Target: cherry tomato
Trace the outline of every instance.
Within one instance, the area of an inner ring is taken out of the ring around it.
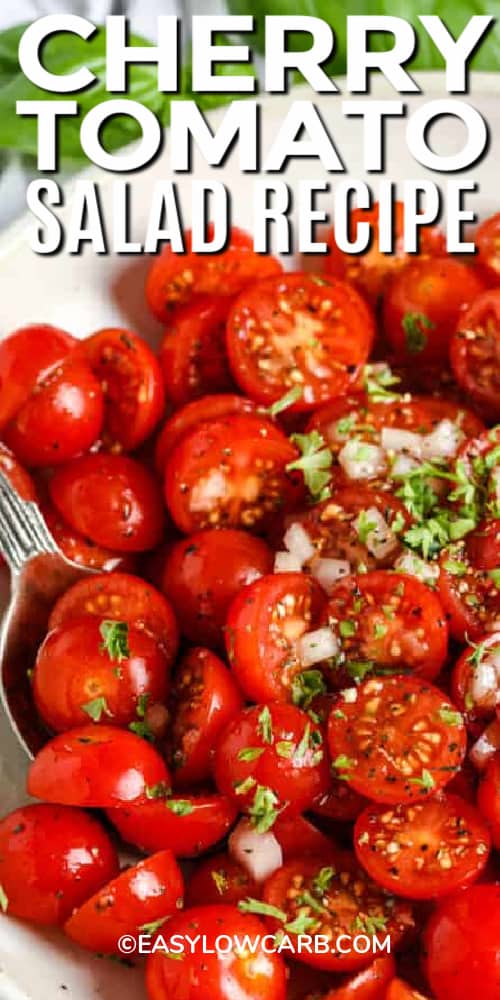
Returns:
[[[329,717],[328,738],[331,759],[339,775],[358,792],[377,802],[391,804],[411,802],[435,793],[447,783],[464,758],[466,746],[465,726],[455,708],[438,689],[417,677],[369,678],[352,690],[352,698],[341,694]]]
[[[392,279],[387,288],[383,306],[383,327],[398,361],[409,364],[447,363],[450,340],[459,322],[463,311],[484,289],[484,283],[476,273],[465,264],[450,257],[426,260],[418,259],[409,264]]]
[[[194,648],[187,652],[177,670],[169,702],[172,720],[167,742],[167,758],[171,766],[176,787],[188,787],[207,781],[210,777],[215,744],[225,726],[242,708],[241,694],[230,673],[224,664],[215,654],[204,648]]]
[[[477,809],[457,796],[447,794],[420,802],[399,805],[388,809],[386,805],[369,804],[357,819],[354,832],[354,845],[359,862],[377,883],[393,893],[414,899],[430,899],[445,895],[476,880],[487,864],[491,845],[488,829]]]
[[[236,904],[240,901],[249,897],[258,898],[260,891],[259,887],[243,866],[223,852],[199,862],[190,876],[186,893],[186,906],[223,903],[230,904]]]
[[[0,441],[0,470],[8,479],[23,499],[30,501],[37,501],[37,495],[35,485],[31,477],[4,443]]]
[[[133,724],[144,715],[146,706],[165,701],[169,688],[168,664],[160,647],[149,634],[125,622],[101,621],[94,615],[77,619],[73,619],[50,631],[38,652],[33,678],[33,689],[36,706],[43,719],[51,730],[61,732],[87,724],[89,720],[121,726]]]
[[[303,858],[292,860],[276,871],[264,884],[263,901],[278,911],[276,916],[268,916],[267,921],[273,929],[285,931],[293,944],[298,934],[326,936],[331,947],[328,951],[313,948],[311,952],[297,949],[294,953],[297,959],[315,967],[338,972],[353,971],[369,964],[375,951],[371,949],[362,954],[355,948],[354,940],[358,934],[371,939],[383,930],[384,936],[389,935],[392,952],[413,925],[412,907],[408,902],[389,897],[368,878],[352,856],[344,852],[345,856],[339,866],[325,866],[321,860]]]
[[[450,360],[456,379],[472,401],[489,420],[500,420],[500,288],[482,293],[476,298],[468,310],[461,316],[455,333],[451,341]]]
[[[300,389],[301,393],[291,407],[295,412],[308,411],[344,392],[358,381],[361,367],[366,362],[375,334],[374,320],[365,303],[351,287],[312,275],[297,273],[278,276],[256,283],[241,293],[229,314],[227,328],[227,343],[229,358],[234,377],[244,392],[261,403],[272,404],[292,389]]]
[[[61,806],[35,804],[22,807],[0,820],[0,884],[2,889],[3,911],[9,914],[41,925],[62,925],[76,908],[118,873],[118,858],[110,837],[98,821],[82,810]]]
[[[175,617],[168,601],[149,583],[133,575],[115,572],[95,575],[79,581],[70,587],[57,601],[51,613],[49,621],[49,629],[53,629],[74,618],[78,618],[84,615],[94,615],[101,619],[125,620],[149,633],[159,642],[167,658],[169,666],[175,661],[178,644],[178,635]]]
[[[286,436],[269,421],[252,415],[235,415],[201,424],[185,435],[171,453],[167,463],[165,478],[165,492],[168,509],[177,527],[186,534],[205,528],[223,527],[264,529],[280,509],[296,506],[302,494],[301,476],[286,471],[287,465],[297,459],[297,452]]]
[[[19,329],[0,341],[0,429],[4,427],[14,417],[35,387],[39,379],[44,377],[67,356],[77,342],[69,333],[47,324],[34,324]]]
[[[172,850],[176,857],[194,857],[205,852],[219,842],[227,834],[238,813],[228,798],[218,793],[207,793],[149,801],[136,807],[115,808],[108,811],[108,817],[125,841],[135,845],[145,852],[151,852],[167,849]]]
[[[384,996],[384,1000],[429,1000],[424,995],[414,989],[408,984],[399,978],[395,978],[391,982],[387,991]]]
[[[500,752],[497,752],[490,760],[487,765],[478,790],[477,803],[480,810],[490,828],[494,846],[500,851]]]
[[[277,573],[262,577],[240,591],[231,605],[228,613],[226,632],[226,647],[232,670],[246,697],[254,701],[294,701],[302,689],[301,678],[306,665],[300,657],[300,639],[316,628],[325,602],[321,589],[314,579],[302,573]]]
[[[126,451],[134,450],[149,436],[162,416],[165,401],[162,375],[159,363],[149,346],[142,338],[127,330],[116,328],[107,328],[98,331],[86,339],[78,348],[78,352],[89,364],[102,387],[105,403],[105,438],[110,445],[118,445]]]
[[[165,423],[157,438],[155,453],[155,466],[160,475],[164,475],[167,460],[175,445],[179,443],[183,435],[192,430],[200,424],[207,421],[229,416],[234,413],[242,414],[255,412],[257,406],[253,401],[237,395],[227,393],[211,395],[196,399],[177,410]]]
[[[439,561],[438,593],[447,617],[451,634],[458,642],[477,641],[485,632],[493,629],[500,616],[500,586],[488,569],[476,564],[468,553],[474,550],[475,530],[465,538],[442,550]]]
[[[317,815],[338,822],[351,822],[355,820],[366,804],[366,799],[339,778],[332,777],[331,789],[325,794],[320,795],[311,806],[311,811]]]
[[[192,252],[192,232],[187,230],[184,241],[185,253],[175,253],[168,245],[151,265],[146,282],[146,298],[150,311],[159,321],[169,323],[173,307],[188,303],[198,295],[234,296],[250,282],[282,272],[281,263],[270,255],[259,255],[254,252],[252,236],[233,226],[225,250],[216,254]],[[208,240],[213,232],[213,226],[208,226]]]
[[[479,884],[444,899],[431,917],[424,935],[424,956],[426,973],[434,996],[438,1000],[469,1000],[473,997],[479,997],[483,1000],[497,1000],[500,987],[500,886],[491,884]]]
[[[59,547],[67,558],[82,566],[86,566],[95,570],[102,570],[108,572],[115,570],[125,571],[133,571],[135,563],[133,554],[116,552],[98,545],[70,527],[59,514],[51,502],[47,501],[40,505],[44,519],[51,533]]]
[[[164,524],[164,517],[161,493],[151,474],[135,460],[124,456],[100,454],[90,454],[77,459],[57,471],[50,482],[50,496],[59,512],[72,527],[102,546],[124,552],[143,551],[154,547],[161,540]]]
[[[100,435],[103,421],[103,399],[100,386],[88,366],[72,355],[38,379],[36,385],[4,430],[5,441],[21,462],[30,467],[60,465],[88,450]]]
[[[402,673],[411,671],[418,676],[431,680],[438,675],[446,659],[448,648],[448,630],[444,612],[439,600],[427,586],[415,577],[383,570],[377,570],[347,577],[336,584],[332,590],[322,620],[330,626],[339,643],[338,664],[350,677],[358,677],[361,664],[363,676],[368,670],[377,668]]]
[[[125,934],[136,941],[136,948],[140,934],[153,936],[182,905],[184,887],[182,874],[171,851],[162,851],[124,870],[115,878],[84,902],[73,914],[64,926],[65,933],[85,949],[104,954],[121,955],[119,940]]]
[[[475,236],[475,242],[478,253],[476,259],[480,270],[486,277],[490,281],[495,284],[500,284],[500,212],[483,221],[476,231]]]
[[[182,633],[192,642],[222,648],[224,644],[224,628],[229,608],[234,598],[249,584],[272,571],[273,557],[271,550],[264,541],[245,532],[232,529],[221,529],[216,533],[210,530],[198,532],[173,544],[166,554],[161,571],[161,588],[174,607]]]
[[[484,431],[479,436],[466,439],[460,447],[457,457],[457,464],[462,471],[465,479],[469,480],[475,489],[475,499],[482,503],[484,516],[498,516],[500,509],[500,425]]]
[[[172,918],[163,932],[168,951],[175,951],[181,944],[181,961],[175,961],[170,954],[159,951],[148,957],[146,968],[146,984],[149,1000],[222,1000],[251,1000],[286,1000],[286,967],[281,956],[261,943],[267,931],[262,921],[250,914],[243,915],[235,906],[220,904],[192,907]],[[252,952],[242,950],[238,944],[247,935],[252,944]],[[186,937],[198,938],[199,945],[191,948]],[[222,949],[215,948],[218,936],[224,941]],[[228,946],[232,940],[234,944],[230,951]]]
[[[159,359],[163,373],[168,397],[175,407],[179,407],[206,394],[223,392],[232,388],[233,384],[226,355],[226,323],[232,299],[218,295],[200,297],[176,310],[171,316],[160,348]]]
[[[323,737],[320,729],[305,712],[291,705],[272,703],[246,708],[233,718],[220,737],[216,750],[214,775],[219,790],[230,798],[240,810],[249,814],[257,831],[269,830],[280,813],[296,814],[308,809],[316,797],[328,787],[328,767],[323,747]]]
[[[454,666],[451,677],[451,695],[458,708],[464,713],[468,726],[473,734],[477,736],[486,723],[492,720],[495,716],[497,704],[500,703],[500,630],[489,634],[485,634],[472,646],[467,647],[461,654]]]
[[[494,570],[500,567],[500,518],[494,519],[486,519],[481,522],[473,533],[470,534],[467,541],[467,545],[469,557],[474,565],[483,570]]]
[[[130,803],[138,805],[148,803],[149,799],[170,786],[170,777],[164,762],[156,750],[146,741],[131,732],[104,724],[96,725],[89,724],[55,736],[39,752],[28,768],[27,793],[36,798],[59,804],[99,808],[109,808]]]
[[[324,1000],[386,1000],[386,991],[395,973],[395,964],[393,956],[388,954],[375,958],[368,966],[347,979],[339,986],[331,990],[325,995]]]

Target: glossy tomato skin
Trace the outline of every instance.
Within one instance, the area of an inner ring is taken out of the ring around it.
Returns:
[[[408,984],[399,978],[395,978],[391,982],[383,1000],[429,1000],[423,994],[415,990]]]
[[[463,541],[456,542],[441,551],[439,561],[438,594],[447,617],[451,636],[460,642],[476,642],[484,633],[492,628],[500,613],[500,589],[487,569],[475,565],[469,554],[469,546],[473,547],[476,531],[472,531]],[[457,565],[464,567],[458,575],[455,571]]]
[[[77,907],[118,873],[119,867],[117,854],[110,837],[98,821],[82,810],[63,806],[37,804],[21,807],[0,820],[0,882],[7,900],[6,913],[46,926],[63,924]]]
[[[247,698],[253,701],[293,701],[293,683],[305,669],[297,657],[296,644],[302,635],[315,629],[325,604],[324,594],[314,579],[302,573],[278,573],[265,576],[241,590],[232,603],[228,611],[226,631],[226,649],[233,673]]]
[[[127,330],[116,328],[106,328],[96,332],[79,345],[78,352],[88,363],[102,387],[105,404],[105,423],[104,436],[106,444],[128,451],[134,450],[151,434],[161,417],[165,406],[165,397],[162,373],[157,358],[147,343],[139,336]]]
[[[303,391],[291,408],[294,412],[309,411],[346,391],[358,381],[361,367],[367,359],[375,334],[374,319],[366,304],[353,288],[343,283],[305,274],[298,273],[282,275],[259,282],[243,291],[234,304],[228,318],[227,331],[227,346],[232,372],[242,391],[260,403],[269,405],[282,398],[285,393],[298,387]]]
[[[476,258],[480,271],[484,274],[488,281],[495,285],[500,284],[500,212],[483,221],[476,231],[475,236],[475,243],[477,248],[478,254]]]
[[[242,396],[229,393],[222,393],[205,396],[187,403],[168,418],[158,435],[155,448],[155,466],[159,475],[163,476],[167,460],[174,446],[181,440],[182,436],[203,422],[221,417],[226,417],[234,413],[254,413],[257,409],[255,402]]]
[[[41,378],[4,431],[5,441],[22,463],[31,467],[62,465],[89,449],[100,435],[103,421],[103,400],[101,388],[88,366],[72,355]]]
[[[306,713],[292,705],[276,703],[247,707],[230,722],[221,735],[216,749],[214,775],[219,790],[230,798],[238,808],[253,817],[257,829],[269,829],[276,818],[277,811],[291,815],[307,810],[317,796],[329,786],[329,771],[323,747],[323,738],[319,728]],[[270,809],[266,811],[261,801],[263,793],[269,800]]]
[[[461,317],[451,342],[450,355],[451,366],[458,382],[482,414],[491,421],[500,421],[500,289],[494,289],[480,294]]]
[[[193,302],[178,308],[169,320],[160,349],[159,357],[169,401],[176,407],[180,407],[195,399],[211,393],[222,393],[234,388],[226,355],[225,335],[227,318],[231,303],[231,298],[215,296],[198,296]]]
[[[474,736],[478,736],[484,726],[495,717],[500,682],[496,679],[495,657],[500,651],[500,631],[483,634],[473,647],[469,646],[462,651],[452,670],[450,690],[453,701],[464,714],[469,729]],[[481,680],[482,673],[486,675],[487,683]]]
[[[273,556],[271,550],[264,540],[253,536],[246,532],[233,529],[221,529],[216,533],[210,530],[200,531],[174,543],[167,551],[161,570],[161,588],[175,610],[182,633],[192,642],[210,646],[216,649],[223,649],[226,620],[229,608],[234,598],[249,584],[273,570]]]
[[[487,765],[478,790],[477,803],[480,810],[490,828],[494,846],[500,851],[500,752],[497,752],[490,760]]]
[[[151,745],[131,732],[104,724],[94,725],[90,724],[53,737],[40,751],[30,765],[27,782],[28,794],[51,803],[96,808],[112,808],[133,803],[137,805],[147,803],[151,795],[170,787],[170,777],[163,759]]]
[[[64,926],[65,933],[74,941],[87,950],[104,954],[121,955],[119,940],[123,934],[135,939],[137,948],[139,935],[155,933],[148,926],[173,916],[182,905],[184,888],[183,877],[171,851],[163,851],[141,861],[133,867],[124,869],[118,876],[85,901],[73,914]]]
[[[244,867],[227,854],[223,852],[200,861],[190,876],[186,891],[186,906],[223,903],[228,904],[236,904],[240,901],[247,898],[259,898],[260,892],[258,884],[253,880]]]
[[[15,331],[0,341],[0,429],[4,427],[17,413],[36,385],[39,379],[44,377],[68,355],[78,342],[67,332],[47,324],[33,324]]]
[[[331,990],[325,995],[324,1000],[386,1000],[386,991],[396,971],[395,962],[393,956],[388,954],[375,958],[368,966],[347,979],[340,985]]]
[[[469,1000],[477,995],[484,1000],[498,1000],[500,985],[500,886],[492,884],[479,884],[453,895],[442,901],[428,923],[424,935],[424,965],[433,996],[438,1000]]]
[[[192,235],[190,229],[186,232],[184,241],[185,253],[181,254],[175,252],[168,246],[153,261],[146,280],[146,300],[152,314],[162,323],[169,323],[173,308],[187,303],[199,295],[235,296],[246,285],[259,278],[279,273],[282,269],[279,261],[269,255],[261,256],[254,253],[251,235],[233,226],[225,250],[216,254],[201,254],[192,251]],[[208,239],[213,230],[210,225]]]
[[[169,702],[171,717],[171,725],[167,736],[166,755],[171,767],[175,786],[187,788],[208,781],[211,774],[215,745],[219,735],[226,725],[242,708],[242,695],[230,672],[222,661],[208,649],[198,647],[188,651],[177,668]]]
[[[116,570],[132,572],[135,565],[133,554],[116,552],[98,545],[74,529],[63,519],[49,500],[40,505],[44,519],[54,539],[67,558],[81,566],[86,566],[97,571],[102,570],[108,572]]]
[[[163,934],[168,948],[176,950],[176,936],[195,938],[198,934],[206,942],[207,948],[196,947],[191,949],[187,941],[181,942],[184,952],[182,960],[176,961],[159,950],[148,958],[146,968],[146,984],[149,1000],[219,1000],[232,1000],[236,997],[257,1000],[286,1000],[286,968],[282,957],[275,952],[267,953],[260,942],[267,932],[264,923],[253,915],[240,913],[236,906],[219,904],[193,907],[172,918]],[[242,941],[245,935],[258,944],[251,958],[235,947],[229,951],[227,938]],[[224,936],[223,949],[230,952],[226,954],[214,947],[218,936]]]
[[[194,857],[205,852],[219,842],[226,835],[236,819],[237,811],[228,798],[220,794],[208,792],[194,795],[184,794],[171,800],[154,800],[138,806],[133,805],[108,810],[108,817],[125,841],[135,845],[147,853],[168,849],[172,850],[176,857]],[[180,807],[175,806],[176,802],[182,803]]]
[[[303,816],[285,814],[279,815],[272,828],[272,832],[278,841],[282,850],[284,863],[298,857],[326,858],[325,863],[333,862],[338,852],[338,846],[332,838],[321,831],[311,822]]]
[[[30,501],[37,501],[37,495],[35,485],[30,475],[19,462],[15,456],[3,442],[0,442],[0,470],[8,479],[23,499]]]
[[[38,651],[33,678],[33,691],[37,709],[51,731],[62,732],[88,724],[90,718],[123,727],[135,722],[144,702],[149,706],[166,701],[169,685],[169,669],[165,656],[156,641],[144,631],[126,624],[126,643],[129,655],[117,657],[112,655],[103,644],[102,624],[97,617],[89,616],[69,621],[49,633]]]
[[[160,490],[151,473],[136,461],[125,456],[98,454],[90,454],[75,460],[57,471],[50,482],[50,495],[57,509],[71,526],[100,545],[122,552],[136,552],[151,549],[160,541],[164,527],[164,514]]]

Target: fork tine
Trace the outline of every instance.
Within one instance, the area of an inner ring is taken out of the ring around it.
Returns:
[[[38,507],[35,503],[23,500],[14,488],[4,473],[0,469],[0,546],[7,561],[12,569],[18,569],[28,559],[34,555],[59,551]]]

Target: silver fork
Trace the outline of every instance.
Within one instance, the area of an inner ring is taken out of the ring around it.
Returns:
[[[50,612],[57,598],[75,581],[95,572],[70,561],[62,554],[50,532],[36,503],[23,500],[0,469],[0,550],[10,569],[10,586],[4,580],[0,595],[0,615],[3,619],[0,625],[0,696],[6,716],[20,744],[29,756],[33,756],[47,740],[47,733],[38,717],[32,697],[29,672],[34,666],[37,650],[46,632]]]

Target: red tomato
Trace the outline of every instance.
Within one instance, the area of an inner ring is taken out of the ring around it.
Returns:
[[[438,593],[449,623],[451,635],[459,642],[476,641],[487,631],[491,631],[500,617],[500,587],[487,569],[477,565],[469,555],[470,549],[473,553],[477,529],[463,539],[442,550],[439,561]]]
[[[98,821],[82,810],[59,806],[37,804],[22,807],[0,820],[0,883],[5,897],[2,908],[8,914],[42,925],[62,925],[76,908],[118,873],[118,858],[110,837]]]
[[[328,836],[322,832],[311,822],[303,816],[291,815],[285,813],[278,816],[272,828],[272,833],[278,841],[281,847],[284,861],[299,857],[324,857],[330,860],[335,856],[338,848],[335,842]],[[315,808],[314,804],[311,808]]]
[[[339,778],[332,777],[332,787],[327,793],[318,797],[310,808],[313,813],[336,822],[351,822],[355,820],[366,804],[366,799]]]
[[[478,790],[477,803],[480,810],[490,828],[494,846],[500,851],[500,752],[498,752],[489,760]]]
[[[149,583],[135,576],[117,572],[100,574],[78,581],[59,598],[52,611],[49,621],[49,629],[53,629],[70,620],[85,615],[94,615],[101,619],[125,620],[151,634],[160,644],[168,660],[169,666],[175,661],[178,644],[178,635],[175,617],[168,601]]]
[[[451,341],[450,360],[456,379],[472,401],[489,420],[500,420],[500,288],[485,292],[477,297],[469,308],[460,318],[457,329]]]
[[[247,897],[258,898],[260,893],[259,887],[243,866],[223,852],[199,862],[190,876],[186,892],[186,906],[192,906],[221,903],[236,904]]]
[[[68,355],[76,343],[75,339],[67,332],[47,324],[34,324],[19,329],[0,341],[0,428],[4,427],[16,414],[32,391],[40,378],[43,378]]]
[[[375,334],[374,320],[365,303],[350,286],[311,275],[298,273],[277,276],[254,284],[244,291],[235,302],[228,318],[227,331],[227,348],[234,377],[244,392],[261,403],[272,404],[292,389],[300,388],[301,394],[291,408],[294,412],[308,411],[344,392],[358,381],[362,364],[366,362]]]
[[[165,478],[165,494],[169,511],[177,527],[186,534],[205,528],[225,527],[263,529],[281,509],[296,506],[303,492],[302,476],[286,471],[287,465],[297,458],[296,450],[285,435],[269,421],[252,415],[234,415],[201,424],[185,435],[171,453],[167,463]]]
[[[473,734],[477,736],[486,723],[492,720],[495,716],[497,703],[500,703],[500,630],[489,634],[484,634],[473,647],[468,647],[463,651],[455,664],[451,677],[451,696],[458,707],[465,715],[467,723]]]
[[[198,532],[173,544],[166,554],[161,571],[161,588],[174,607],[182,633],[192,642],[220,648],[225,644],[223,631],[231,602],[246,586],[264,575],[272,572],[273,558],[271,550],[264,541],[245,532],[232,529],[221,529],[216,533],[210,530]]]
[[[320,729],[306,713],[291,705],[270,703],[246,708],[233,718],[220,737],[216,750],[214,774],[218,789],[230,798],[241,811],[249,814],[257,831],[265,831],[271,828],[279,813],[297,814],[309,808],[316,797],[328,787],[328,766],[323,748],[323,737]]]
[[[467,439],[460,447],[457,458],[457,462],[465,477],[471,481],[476,491],[475,499],[483,502],[483,515],[488,516],[496,516],[500,508],[500,426],[496,426],[475,437]]]
[[[350,226],[351,240],[356,237],[358,224],[365,222],[370,225],[372,238],[367,250],[361,254],[348,254],[340,250],[335,242],[335,235],[332,229],[330,244],[330,256],[326,258],[326,270],[351,282],[374,304],[384,292],[388,281],[392,275],[408,264],[410,257],[404,250],[404,204],[398,200],[394,205],[394,220],[393,225],[395,236],[394,252],[390,254],[382,253],[379,248],[379,203],[368,209],[357,208],[351,211]],[[446,246],[444,236],[436,226],[426,226],[421,228],[420,243],[420,256],[438,256],[445,252]]]
[[[38,379],[35,386],[4,430],[5,441],[22,463],[31,466],[52,466],[64,463],[89,449],[100,435],[103,421],[103,399],[100,386],[88,366],[72,355]]]
[[[89,720],[123,726],[136,723],[145,713],[146,706],[165,701],[169,689],[168,663],[159,645],[148,633],[124,622],[100,620],[93,615],[77,619],[73,619],[50,631],[38,652],[33,678],[33,689],[36,706],[43,719],[51,730],[61,732],[87,724]]]
[[[162,322],[169,322],[174,307],[190,302],[196,295],[234,296],[250,282],[281,272],[281,263],[270,255],[259,255],[254,252],[252,236],[233,226],[225,250],[214,254],[192,252],[192,231],[186,231],[184,242],[185,253],[175,253],[169,245],[153,260],[146,282],[146,298],[149,308],[155,317]],[[214,227],[209,226],[209,239]]]
[[[500,886],[491,884],[482,884],[473,886],[442,901],[428,923],[424,937],[425,968],[435,1000],[470,1000],[474,997],[479,997],[483,1000],[498,1000],[500,985]]]
[[[409,984],[398,978],[392,980],[387,991],[384,996],[384,1000],[429,1000],[424,995],[414,989]]]
[[[67,558],[82,566],[86,566],[95,570],[102,570],[108,572],[115,570],[126,571],[133,570],[135,564],[133,554],[116,552],[98,545],[70,527],[59,514],[49,500],[40,505],[46,524],[59,547]]]
[[[351,976],[340,986],[334,988],[325,995],[324,1000],[386,1000],[386,990],[396,970],[394,958],[388,954],[376,958],[365,968]]]
[[[39,752],[28,768],[27,793],[36,798],[59,804],[99,808],[108,808],[132,803],[136,805],[147,804],[149,799],[170,786],[170,777],[164,762],[157,751],[147,742],[131,732],[107,725],[93,725],[89,724],[55,736]]]
[[[192,401],[178,410],[167,420],[158,436],[155,451],[155,466],[160,475],[164,475],[167,460],[174,447],[181,440],[182,436],[204,422],[228,416],[234,413],[242,414],[256,412],[256,403],[241,396],[229,394],[208,395]]]
[[[165,404],[162,374],[159,363],[149,346],[142,338],[127,330],[116,328],[107,328],[98,331],[83,341],[78,351],[91,367],[103,390],[105,402],[105,435],[110,445],[118,445],[126,451],[134,450],[149,436],[162,416]]]
[[[484,273],[488,280],[496,284],[500,284],[500,212],[483,221],[476,231],[475,236],[475,242],[478,253],[476,260],[479,265],[480,271]]]
[[[121,955],[118,941],[123,934],[136,939],[136,948],[140,934],[153,936],[163,925],[182,906],[184,886],[182,874],[171,851],[162,851],[124,870],[115,878],[84,902],[73,914],[64,926],[65,933],[85,949],[104,954]]]
[[[445,895],[476,880],[487,864],[491,845],[488,829],[477,809],[457,796],[447,794],[416,803],[396,805],[392,810],[385,805],[369,804],[357,819],[354,832],[354,846],[359,862],[377,883],[389,891],[413,899],[431,899]]]
[[[467,545],[469,557],[473,564],[478,568],[482,570],[494,570],[500,567],[500,519],[486,519],[481,522],[473,533],[468,536]]]
[[[269,915],[268,922],[272,928],[284,930],[294,945],[297,934],[322,935],[329,937],[330,951],[313,948],[311,952],[297,949],[293,957],[312,966],[338,972],[353,971],[369,964],[375,952],[375,947],[361,955],[355,946],[355,936],[362,935],[369,939],[379,934],[382,926],[384,936],[389,935],[391,942],[391,951],[395,949],[409,929],[414,926],[411,906],[408,902],[389,897],[371,881],[357,864],[354,857],[344,852],[345,856],[339,866],[325,866],[321,860],[302,858],[290,861],[272,875],[264,884],[263,901],[278,911],[276,917]]]
[[[227,834],[238,813],[228,798],[215,792],[149,801],[141,805],[109,810],[108,817],[125,841],[135,845],[145,852],[151,852],[167,849],[172,850],[176,857],[194,857],[205,852],[219,842]]]
[[[250,914],[243,915],[235,906],[219,904],[193,907],[172,918],[163,933],[168,951],[175,951],[181,944],[181,961],[174,961],[171,955],[158,951],[148,958],[146,966],[146,984],[149,1000],[213,1000],[286,1000],[286,967],[280,955],[263,946],[262,939],[266,933],[265,925],[256,917]],[[252,953],[237,946],[246,934],[252,942]],[[198,939],[198,946],[190,947],[187,936]],[[221,937],[221,949],[215,948],[217,937]],[[235,944],[229,951],[231,940]]]
[[[439,690],[418,677],[369,678],[354,689],[352,700],[341,695],[329,718],[328,737],[331,759],[339,775],[358,792],[375,801],[392,805],[421,799],[446,785],[465,757],[466,741],[465,727],[454,707]]]
[[[232,389],[233,384],[226,355],[226,323],[232,299],[218,295],[200,297],[176,310],[170,317],[160,349],[159,357],[169,400],[177,407],[210,393],[217,393]]]
[[[352,575],[338,582],[332,590],[322,620],[330,626],[339,643],[338,665],[343,667],[342,674],[357,678],[362,664],[363,676],[370,667],[399,672],[411,671],[418,676],[431,680],[438,675],[445,662],[448,649],[448,632],[446,618],[440,601],[424,583],[412,576],[381,570]]]
[[[0,441],[0,470],[8,479],[23,499],[36,502],[37,496],[35,485],[31,477],[8,448]]]
[[[215,654],[204,648],[195,648],[188,651],[177,669],[169,703],[171,715],[171,726],[167,740],[167,758],[171,766],[176,787],[187,787],[202,783],[210,778],[215,745],[219,735],[226,725],[242,708],[241,694],[230,673],[224,664]]]
[[[306,665],[300,658],[300,639],[316,628],[325,602],[324,594],[314,579],[302,573],[277,573],[262,577],[239,592],[230,607],[227,618],[226,637],[227,654],[233,671],[246,697],[253,701],[273,700],[298,702],[303,688],[303,675]]]
[[[55,473],[50,483],[51,498],[60,513],[72,527],[102,546],[124,552],[135,552],[153,548],[161,539],[164,526],[164,516],[161,493],[150,472],[131,458],[116,455],[90,454],[75,460]]]
[[[463,311],[484,289],[484,283],[477,274],[465,264],[450,257],[426,260],[418,259],[409,264],[392,279],[387,288],[383,305],[383,327],[398,361],[409,364],[447,363],[450,340],[459,322]]]

